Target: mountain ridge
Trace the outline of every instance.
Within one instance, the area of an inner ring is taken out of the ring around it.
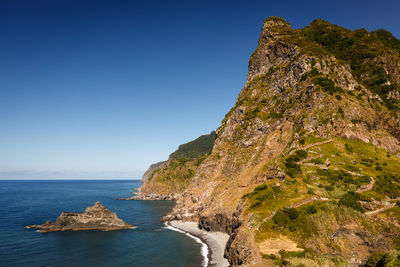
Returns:
[[[169,184],[157,193],[145,183],[139,192],[144,195],[151,193],[172,194],[178,201],[172,212],[163,219],[197,221],[200,228],[210,231],[222,231],[231,235],[224,253],[232,266],[246,265],[355,266],[378,263],[384,259],[397,265],[400,246],[400,208],[395,205],[400,199],[400,95],[400,51],[398,47],[400,41],[384,30],[370,32],[363,30],[351,31],[321,20],[314,21],[308,26],[295,31],[285,19],[271,16],[264,21],[257,48],[250,58],[247,80],[234,106],[226,115],[217,131],[211,152],[204,155],[189,178],[179,186],[171,186],[170,182],[175,180],[162,175],[152,178],[164,185]],[[170,166],[170,174],[179,175],[186,169],[179,166]]]

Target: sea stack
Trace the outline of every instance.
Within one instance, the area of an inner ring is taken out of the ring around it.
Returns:
[[[117,216],[115,212],[112,212],[106,208],[98,201],[91,207],[86,208],[85,212],[81,213],[73,212],[62,212],[55,222],[48,221],[41,225],[34,225],[26,226],[25,229],[36,228],[40,228],[39,232],[66,231],[73,230],[71,231],[88,230],[113,230],[132,229],[136,227],[125,222]]]

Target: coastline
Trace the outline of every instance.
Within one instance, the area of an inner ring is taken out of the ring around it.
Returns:
[[[204,230],[198,228],[198,224],[195,222],[171,221],[165,223],[168,229],[183,233],[194,239],[198,243],[202,244],[201,253],[204,258],[202,266],[225,267],[229,266],[229,262],[224,256],[224,252],[225,246],[229,238],[228,234],[220,232],[208,232]]]

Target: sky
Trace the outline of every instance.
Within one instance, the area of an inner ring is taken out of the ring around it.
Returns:
[[[256,47],[263,20],[270,16],[282,16],[295,28],[301,28],[320,18],[350,29],[364,28],[368,30],[385,29],[400,37],[399,1],[211,1],[181,1],[149,0],[145,1],[63,0],[34,1],[0,0],[0,179],[119,178],[139,178],[151,163],[166,159],[178,146],[216,129],[225,115],[233,105],[246,79],[249,58]]]

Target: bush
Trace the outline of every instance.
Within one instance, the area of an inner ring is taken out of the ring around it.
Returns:
[[[353,147],[351,147],[351,145],[346,143],[345,145],[346,151],[351,152],[353,152]]]
[[[331,79],[323,77],[315,77],[317,78],[313,78],[312,81],[315,85],[319,86],[322,90],[332,95],[334,93],[339,92],[343,92],[343,89],[339,88],[341,87],[336,87],[334,83]]]
[[[299,212],[294,208],[285,208],[277,211],[275,215],[274,215],[272,219],[275,225],[284,229],[288,229],[293,232],[296,228],[296,224],[294,222],[299,216]]]
[[[326,170],[318,169],[317,171],[317,175],[324,177],[325,177],[328,182],[332,183],[336,183],[340,181],[345,182],[343,183],[348,183],[358,185],[361,183],[358,180],[354,179],[353,175],[343,170]]]
[[[301,167],[295,162],[298,162],[307,157],[307,152],[304,150],[297,150],[294,154],[290,155],[285,161],[286,172],[291,178],[295,177],[301,173]]]
[[[342,116],[340,117],[344,117],[344,112],[342,108],[340,106],[338,109],[338,113]]]
[[[367,267],[375,267],[396,266],[400,266],[400,255],[397,253],[389,253],[378,252],[371,254],[371,255],[368,259],[365,265]]]
[[[385,253],[381,252],[376,252],[372,254],[371,254],[367,261],[365,265],[365,267],[376,267],[383,257],[384,257]]]
[[[348,193],[341,197],[338,204],[340,206],[345,206],[356,210],[362,212],[364,212],[364,210],[359,202],[360,198],[358,194],[354,192],[348,192]]]
[[[249,198],[251,203],[250,208],[256,208],[260,206],[266,200],[270,199],[274,199],[277,195],[281,193],[281,191],[280,187],[276,186],[269,186],[266,184],[261,184],[254,189],[253,192],[247,194],[242,197],[243,198]]]
[[[387,174],[377,176],[377,180],[375,184],[373,189],[377,192],[388,196],[391,198],[395,198],[400,197],[400,187],[399,183],[400,181],[400,177],[393,174],[391,174],[385,173]]]
[[[323,165],[325,162],[323,158],[313,158],[315,159],[311,159],[310,162],[314,164],[316,164]]]
[[[263,184],[258,186],[253,190],[256,191],[260,191],[268,188],[269,187],[265,184]]]

